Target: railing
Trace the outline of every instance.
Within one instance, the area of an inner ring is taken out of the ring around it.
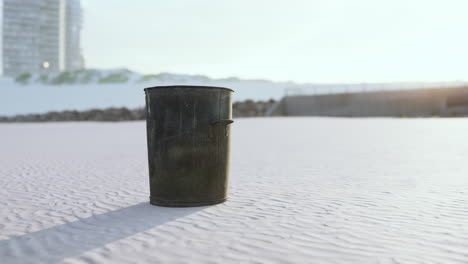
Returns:
[[[449,82],[427,83],[370,83],[348,84],[327,84],[305,85],[301,87],[291,87],[285,88],[285,96],[317,95],[333,94],[354,93],[401,90],[418,89],[443,88],[449,88],[464,87],[468,86],[468,82],[456,81],[458,82]]]

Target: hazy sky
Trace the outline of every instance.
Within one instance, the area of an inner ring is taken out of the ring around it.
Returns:
[[[108,68],[125,67],[143,73],[171,72],[207,75],[211,77],[237,76],[243,78],[255,78],[304,82],[362,82],[385,81],[441,81],[468,80],[468,0],[267,0],[104,0],[82,0],[84,12],[84,23],[82,44],[87,68]]]

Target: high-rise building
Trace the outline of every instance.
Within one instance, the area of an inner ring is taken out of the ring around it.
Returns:
[[[15,76],[24,72],[37,73],[53,72],[79,69],[83,67],[83,62],[80,47],[81,13],[80,0],[3,0],[2,13],[2,55],[1,67],[4,75]]]
[[[60,24],[64,26],[64,37],[65,41],[64,46],[64,53],[63,70],[74,70],[83,68],[84,64],[84,60],[81,53],[80,40],[80,34],[82,22],[82,18],[80,0],[61,0],[67,3],[63,5],[64,9],[64,16],[61,17],[65,21]]]

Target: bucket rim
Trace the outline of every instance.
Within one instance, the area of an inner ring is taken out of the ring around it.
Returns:
[[[178,88],[197,89],[220,89],[227,90],[233,92],[234,92],[234,90],[230,88],[214,86],[207,86],[189,85],[170,85],[166,86],[155,86],[144,88],[144,92],[148,92],[155,89],[172,88]]]

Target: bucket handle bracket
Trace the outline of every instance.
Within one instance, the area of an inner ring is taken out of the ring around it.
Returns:
[[[221,119],[223,120],[218,120],[211,123],[212,127],[213,126],[223,125],[224,127],[224,135],[227,136],[229,135],[229,129],[228,125],[232,124],[234,121],[230,119]]]
[[[210,124],[213,125],[224,125],[226,126],[233,123],[234,121],[230,119],[223,119],[221,120],[214,121]]]

